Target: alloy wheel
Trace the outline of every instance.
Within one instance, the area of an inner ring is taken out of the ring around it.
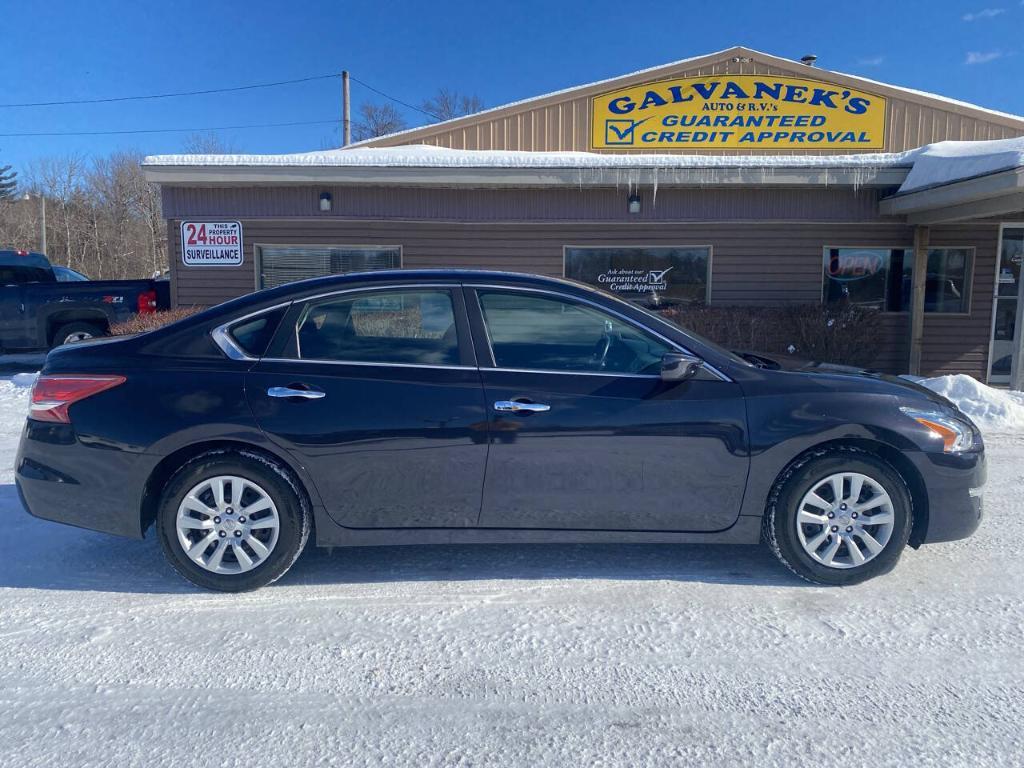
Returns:
[[[894,531],[895,515],[892,499],[880,483],[867,475],[855,472],[842,472],[830,475],[816,482],[803,497],[797,509],[796,524],[798,538],[805,552],[815,561],[829,568],[846,569],[858,567],[872,560],[884,550]]]
[[[176,527],[178,543],[188,558],[209,572],[220,574],[237,574],[249,571],[263,563],[272,553],[277,543],[280,530],[280,517],[276,506],[267,492],[254,482],[237,476],[222,475],[203,480],[186,493],[179,506],[176,518]]]

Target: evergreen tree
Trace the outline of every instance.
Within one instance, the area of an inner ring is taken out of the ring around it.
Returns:
[[[16,172],[11,171],[11,166],[0,166],[0,200],[8,200],[13,199],[17,187]]]

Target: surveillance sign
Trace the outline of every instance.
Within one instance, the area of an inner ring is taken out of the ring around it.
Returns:
[[[185,266],[238,266],[243,263],[242,240],[242,229],[239,221],[222,222],[205,222],[183,221],[181,227],[182,260]]]

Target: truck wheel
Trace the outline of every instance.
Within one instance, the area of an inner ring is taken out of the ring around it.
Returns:
[[[94,324],[86,322],[72,322],[59,327],[53,337],[52,345],[54,347],[85,340],[105,336],[106,332],[100,327]]]

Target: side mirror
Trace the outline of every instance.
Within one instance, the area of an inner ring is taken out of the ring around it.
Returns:
[[[660,377],[663,382],[679,382],[694,377],[703,365],[703,360],[695,356],[683,353],[667,353],[662,357]]]

